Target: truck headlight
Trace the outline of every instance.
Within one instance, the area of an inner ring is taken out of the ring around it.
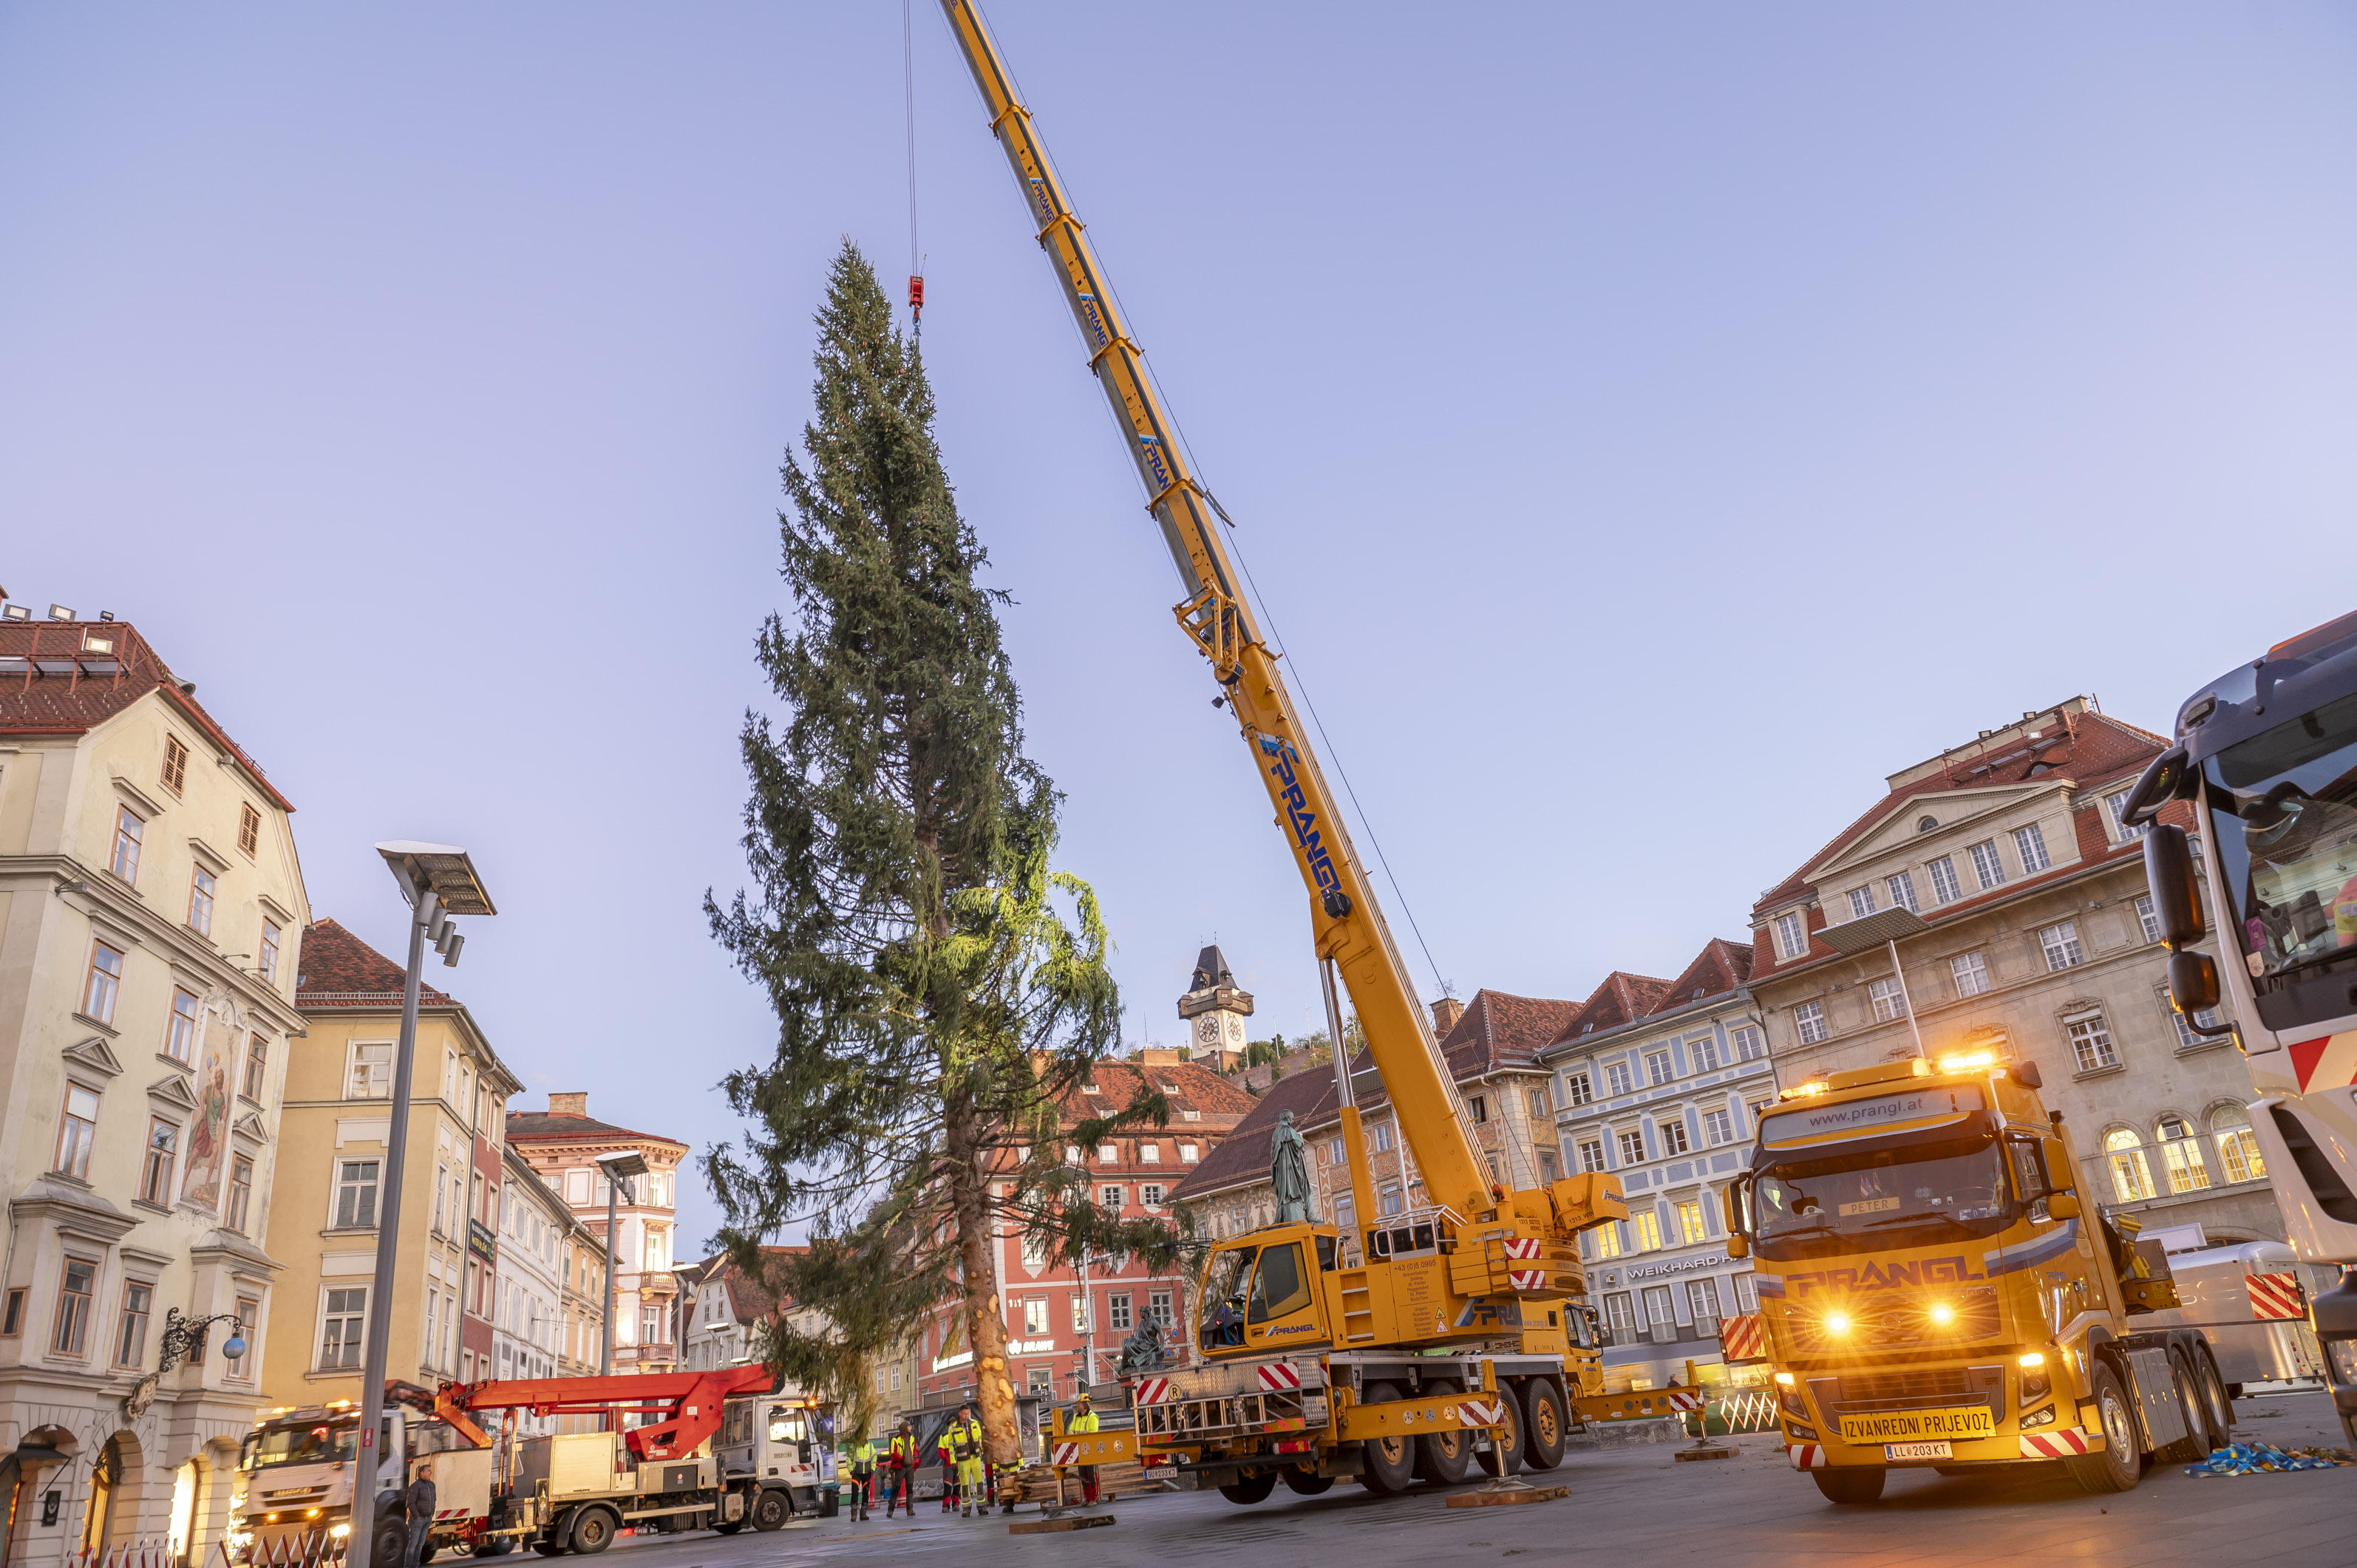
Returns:
[[[1852,1319],[1846,1312],[1835,1311],[1825,1315],[1822,1321],[1824,1331],[1834,1336],[1846,1335],[1852,1326]]]
[[[350,1530],[349,1523],[339,1523],[330,1528],[328,1533],[332,1538],[340,1540],[350,1535]]]
[[[2050,1377],[2045,1367],[2045,1359],[2042,1353],[2032,1350],[2018,1357],[2020,1371],[2019,1402],[2026,1405],[2047,1395],[2050,1391]]]
[[[2026,1430],[2051,1424],[2056,1419],[2056,1410],[2054,1406],[2049,1405],[2023,1417],[2019,1424],[2022,1429]]]

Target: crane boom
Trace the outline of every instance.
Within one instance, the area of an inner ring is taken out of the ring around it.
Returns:
[[[1503,1207],[1507,1188],[1525,1186],[1518,1151],[1508,1139],[1504,1183],[1492,1181],[1468,1130],[1471,1122],[1318,765],[1283,677],[1239,586],[1240,575],[1216,523],[1225,517],[1193,475],[1149,373],[1008,72],[972,0],[942,0],[943,10],[973,74],[1089,351],[1089,362],[1130,441],[1131,454],[1188,596],[1173,608],[1179,625],[1212,665],[1309,893],[1317,953],[1340,971],[1430,1199],[1471,1218]],[[1338,1068],[1348,1069],[1337,1037]]]

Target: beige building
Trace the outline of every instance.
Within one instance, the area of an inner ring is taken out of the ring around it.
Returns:
[[[2153,1229],[2201,1226],[2210,1241],[2283,1238],[2284,1230],[2248,1122],[2249,1075],[2229,1038],[2193,1032],[2169,1004],[2158,925],[2146,895],[2138,836],[2121,829],[2118,813],[2130,786],[2166,742],[2072,698],[1889,777],[1886,794],[1755,907],[1751,991],[1768,1024],[1778,1079],[1790,1086],[1815,1073],[1911,1055],[1918,1026],[1928,1055],[1992,1045],[2039,1065],[2047,1107],[2063,1112],[2091,1192]],[[1850,942],[1843,927],[1867,919],[1899,928],[1897,973],[1887,945]],[[2196,827],[2182,803],[2163,817]]]
[[[627,1180],[629,1200],[619,1203],[615,1240],[614,1371],[673,1371],[681,1364],[675,1310],[679,1291],[675,1272],[675,1184],[689,1144],[591,1119],[586,1092],[552,1093],[547,1112],[513,1112],[507,1121],[508,1138],[602,1248],[607,1230],[608,1191],[596,1156],[608,1152],[636,1152],[647,1159],[650,1174]],[[591,1290],[603,1292],[605,1258],[601,1249],[592,1261]]]
[[[290,1056],[280,1138],[281,1167],[290,1175],[274,1212],[270,1241],[285,1268],[275,1296],[274,1333],[264,1364],[264,1387],[275,1403],[297,1405],[358,1398],[390,1131],[392,1086],[405,970],[332,919],[322,918],[307,930],[297,998],[310,1034]],[[470,1381],[494,1375],[496,1285],[504,1187],[501,1144],[505,1101],[521,1088],[464,1005],[431,984],[422,990],[414,1055],[395,1284],[390,1323],[388,1377],[430,1387],[438,1378]],[[393,902],[387,921],[400,929],[406,914]]]
[[[280,1081],[300,1019],[289,996],[308,911],[285,800],[130,625],[110,622],[0,620],[0,1060],[5,1119],[0,1144],[9,1228],[0,1294],[0,1495],[8,1500],[7,1563],[59,1563],[84,1550],[151,1543],[195,1557],[220,1541],[239,1443],[265,1395],[259,1375],[281,1269],[261,1246],[278,1160]],[[236,1323],[246,1325],[247,1351],[234,1361],[221,1353]]]

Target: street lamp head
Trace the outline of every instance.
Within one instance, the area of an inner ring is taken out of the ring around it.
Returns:
[[[496,910],[466,850],[460,847],[408,841],[389,841],[374,846],[395,874],[413,907],[424,892],[432,891],[442,909],[452,915],[496,915]]]
[[[634,1150],[609,1151],[596,1156],[597,1161],[612,1177],[633,1177],[648,1174],[651,1167],[641,1153]]]

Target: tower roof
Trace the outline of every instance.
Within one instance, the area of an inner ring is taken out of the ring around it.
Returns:
[[[1234,984],[1233,976],[1219,947],[1214,944],[1203,947],[1198,956],[1189,989],[1197,992]]]

